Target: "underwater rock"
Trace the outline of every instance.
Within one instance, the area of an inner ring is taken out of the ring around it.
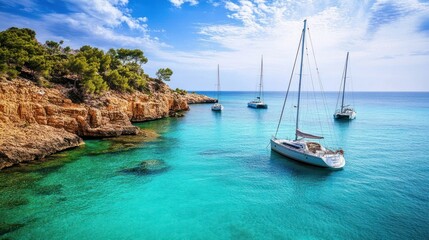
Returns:
[[[12,232],[24,226],[24,224],[16,223],[12,224],[3,222],[0,222],[0,236],[1,236],[7,233]]]
[[[54,165],[45,167],[41,167],[35,170],[34,172],[37,173],[44,175],[50,174],[50,173],[58,171],[58,170],[64,166],[64,164],[56,164]]]
[[[143,143],[153,141],[160,136],[159,134],[152,130],[140,129],[137,135],[124,135],[112,138],[105,139],[110,142],[108,147],[97,151],[88,153],[88,155],[97,155],[102,154],[115,153],[129,150],[141,147]]]
[[[213,155],[218,155],[219,153],[219,151],[217,150],[207,150],[200,152],[199,155],[206,155],[210,156]]]
[[[12,208],[13,208],[28,204],[29,202],[29,200],[23,197],[16,197],[18,198],[10,199],[5,200],[7,201],[1,202],[1,205],[9,209]]]
[[[35,189],[35,190],[37,194],[42,195],[50,195],[57,194],[61,193],[61,192],[63,185],[59,184],[53,184],[55,185],[39,186]]]
[[[0,183],[0,188],[4,191],[15,191],[19,189],[32,189],[37,182],[43,178],[43,176],[38,174],[27,174],[19,172],[7,172],[2,174],[8,174],[9,176],[5,178],[4,177]]]
[[[164,161],[155,159],[153,160],[146,160],[141,162],[139,166],[131,168],[124,169],[120,171],[121,173],[132,174],[141,176],[142,175],[147,175],[158,174],[166,171],[170,168],[169,167]]]
[[[180,112],[172,112],[170,113],[170,117],[174,117],[179,118],[186,116],[185,115],[183,111],[178,111]]]

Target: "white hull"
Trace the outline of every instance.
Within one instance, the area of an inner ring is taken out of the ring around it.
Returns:
[[[334,114],[334,119],[338,119],[338,120],[342,119],[347,120],[352,120],[356,118],[356,112],[353,110],[347,110],[343,112],[341,112],[339,111]]]
[[[249,102],[248,105],[248,107],[252,108],[256,108],[256,109],[260,108],[265,109],[267,108],[267,104],[266,104],[262,102]]]
[[[345,164],[345,160],[342,154],[338,152],[334,153],[330,153],[320,152],[314,153],[310,152],[307,148],[300,148],[299,145],[305,146],[305,142],[295,141],[290,140],[278,139],[273,138],[271,141],[271,149],[276,152],[282,155],[295,160],[309,164],[317,166],[335,169],[339,169],[343,168]]]
[[[212,111],[222,111],[224,107],[220,104],[219,103],[215,103],[211,108]]]

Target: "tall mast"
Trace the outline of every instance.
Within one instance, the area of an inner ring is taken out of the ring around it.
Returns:
[[[263,54],[261,57],[261,68],[260,79],[259,94],[259,98],[262,100],[263,83]]]
[[[344,98],[345,90],[346,80],[347,72],[348,64],[349,52],[347,52],[346,61],[344,75],[343,93],[342,96],[341,110],[341,114],[343,112],[344,104]]]
[[[302,44],[301,55],[300,72],[299,77],[299,81],[298,98],[297,109],[296,126],[296,131],[299,127],[299,124],[298,126],[299,120],[299,115],[300,103],[301,85],[302,76],[303,64],[304,50],[305,40],[306,21],[308,21],[305,18],[304,22],[304,26],[302,32],[303,30],[302,36],[302,40],[301,44]],[[299,139],[298,138],[298,136],[296,132],[295,133],[295,140]]]
[[[219,98],[220,84],[219,69],[219,65],[218,63],[217,74],[217,94],[218,104],[219,102]]]

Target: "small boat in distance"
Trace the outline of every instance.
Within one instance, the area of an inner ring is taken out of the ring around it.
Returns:
[[[347,52],[345,67],[343,74],[343,78],[342,83],[343,87],[342,96],[341,108],[336,110],[336,111],[333,116],[334,116],[334,119],[339,120],[352,120],[356,118],[356,113],[352,107],[349,106],[351,105],[344,105],[344,99],[346,82],[347,74],[348,62],[349,56],[349,52]],[[338,100],[337,102],[337,107],[338,105]]]
[[[263,56],[261,56],[261,70],[260,75],[259,92],[259,96],[255,99],[250,102],[248,102],[248,107],[258,109],[258,108],[262,109],[266,109],[268,106],[263,101]]]
[[[222,111],[224,107],[219,103],[220,97],[220,84],[219,69],[219,65],[218,63],[217,74],[217,101],[211,108],[212,111]]]
[[[305,40],[306,24],[306,20],[304,20],[304,26],[299,45],[301,48],[301,58],[299,78],[298,97],[296,108],[297,109],[295,133],[295,140],[283,139],[279,139],[276,137],[282,118],[287,98],[289,92],[290,82],[287,91],[280,119],[277,128],[275,136],[273,136],[270,142],[272,151],[274,151],[289,158],[312,165],[334,169],[340,169],[344,167],[345,161],[342,150],[333,151],[325,148],[319,143],[312,141],[307,141],[304,139],[323,139],[323,137],[310,134],[303,132],[299,129],[300,104],[303,63]],[[291,79],[292,80],[294,70],[292,70]],[[296,64],[298,53],[295,60]]]

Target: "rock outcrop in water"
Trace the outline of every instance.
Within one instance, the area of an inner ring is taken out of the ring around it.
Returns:
[[[0,169],[18,164],[21,162],[40,160],[49,155],[63,150],[81,145],[83,142],[81,138],[75,134],[66,131],[66,130],[45,125],[35,124],[24,124],[20,126],[10,122],[8,124],[0,123]]]
[[[131,123],[158,119],[170,116],[175,116],[177,112],[190,110],[188,103],[199,103],[214,102],[215,100],[207,97],[195,94],[182,95],[173,91],[163,82],[157,80],[149,81],[148,92],[121,93],[110,91],[95,97],[86,97],[83,102],[75,102],[71,100],[73,91],[59,85],[49,88],[38,87],[31,81],[20,79],[9,81],[2,79],[0,83],[0,169],[24,162],[37,160],[56,152],[83,144],[81,137],[113,137],[123,135],[135,135],[140,130]]]

